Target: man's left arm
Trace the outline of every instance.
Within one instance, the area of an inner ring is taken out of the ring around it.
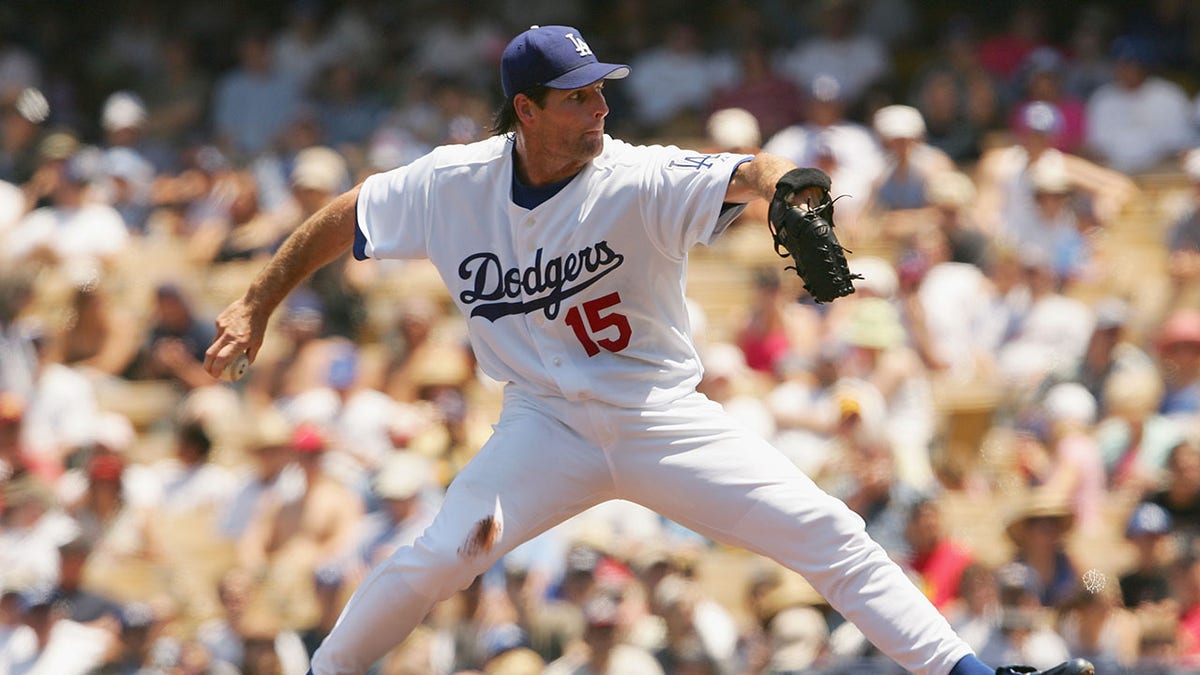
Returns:
[[[734,172],[726,192],[724,202],[729,203],[746,203],[760,198],[768,202],[774,197],[779,179],[787,172],[797,168],[796,164],[779,156],[759,151],[751,160],[741,163]],[[824,191],[816,187],[809,187],[796,194],[794,198],[796,203],[807,203],[810,207],[820,204],[825,196]]]

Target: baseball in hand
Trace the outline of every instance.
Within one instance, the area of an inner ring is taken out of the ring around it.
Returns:
[[[221,374],[220,379],[227,382],[235,382],[241,379],[245,375],[248,370],[250,363],[249,356],[245,353],[240,353],[225,367]]]

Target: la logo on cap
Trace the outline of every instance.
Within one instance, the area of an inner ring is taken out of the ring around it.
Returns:
[[[592,55],[593,53],[589,46],[583,38],[575,36],[574,33],[568,33],[564,36],[573,43],[576,51],[581,56],[585,56]]]

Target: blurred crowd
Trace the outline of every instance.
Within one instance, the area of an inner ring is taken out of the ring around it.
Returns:
[[[831,173],[858,293],[830,305],[814,305],[770,250],[764,204],[753,204],[715,248],[695,254],[692,326],[706,371],[701,388],[863,516],[868,528],[986,662],[1050,666],[1074,655],[1093,659],[1104,673],[1200,673],[1200,95],[1200,6],[1180,0],[1141,3],[920,3],[915,0],[551,1],[296,0],[253,3],[8,3],[0,8],[0,674],[299,675],[367,569],[423,532],[448,484],[489,435],[502,385],[477,372],[462,319],[425,261],[336,261],[302,284],[276,313],[260,356],[242,382],[216,382],[201,368],[216,316],[300,222],[367,175],[403,165],[437,145],[484,139],[499,101],[498,56],[509,38],[532,23],[578,25],[602,60],[631,64],[631,77],[608,86],[610,133],[630,141],[674,143],[707,151],[768,151]],[[757,557],[717,545],[632,503],[614,502],[592,509],[520,547],[431,615],[421,629],[376,667],[376,675],[891,673],[897,671],[799,577]]]

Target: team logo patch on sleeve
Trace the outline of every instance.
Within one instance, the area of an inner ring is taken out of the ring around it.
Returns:
[[[709,154],[691,155],[674,159],[668,164],[668,168],[672,168],[696,170],[708,169],[715,165],[719,159],[719,155]]]

